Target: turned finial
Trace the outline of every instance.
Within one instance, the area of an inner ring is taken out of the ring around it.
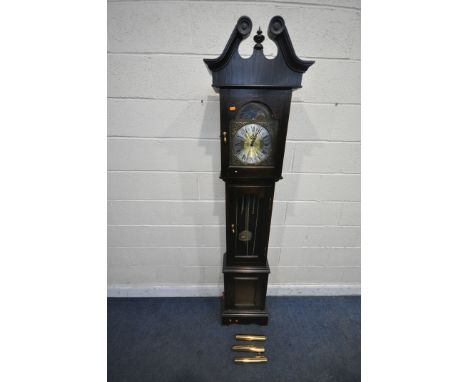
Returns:
[[[265,38],[262,34],[262,31],[260,27],[259,28],[256,35],[254,36],[254,40],[256,43],[254,47],[256,49],[263,49],[263,47],[262,42],[263,42]]]

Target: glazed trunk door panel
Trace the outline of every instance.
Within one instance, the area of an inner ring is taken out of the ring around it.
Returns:
[[[227,216],[228,258],[230,263],[239,264],[257,263],[264,264],[266,260],[268,243],[269,227],[273,194],[273,187],[256,187],[228,186]]]

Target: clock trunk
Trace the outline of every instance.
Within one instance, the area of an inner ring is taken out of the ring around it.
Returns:
[[[254,264],[265,265],[267,260],[268,243],[272,210],[273,206],[274,187],[274,183],[263,185],[228,183],[226,186],[226,224],[227,252],[227,265],[244,264]]]

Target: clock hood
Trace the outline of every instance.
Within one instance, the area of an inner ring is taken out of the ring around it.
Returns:
[[[250,35],[252,28],[252,20],[246,16],[241,16],[238,21],[223,51],[219,57],[214,59],[203,59],[212,74],[213,80],[212,86],[216,88],[266,88],[295,89],[301,87],[302,74],[315,62],[300,59],[296,55],[283,18],[279,16],[273,17],[269,24],[268,31],[268,36],[278,46],[278,55],[272,59],[268,59],[264,56],[262,43],[265,38],[260,28],[254,37],[255,43],[253,56],[243,59],[238,52],[238,48],[241,41]]]

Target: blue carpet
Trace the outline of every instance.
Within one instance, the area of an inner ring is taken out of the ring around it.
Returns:
[[[108,298],[108,381],[115,382],[208,382],[294,381],[360,381],[360,296],[347,297],[267,297],[267,303],[270,316],[269,326],[245,325],[220,326],[220,300],[216,298]],[[263,342],[269,362],[265,364],[233,364],[233,356],[248,356],[248,353],[233,352],[229,349],[236,342],[233,336],[237,333],[265,334],[268,338]]]

